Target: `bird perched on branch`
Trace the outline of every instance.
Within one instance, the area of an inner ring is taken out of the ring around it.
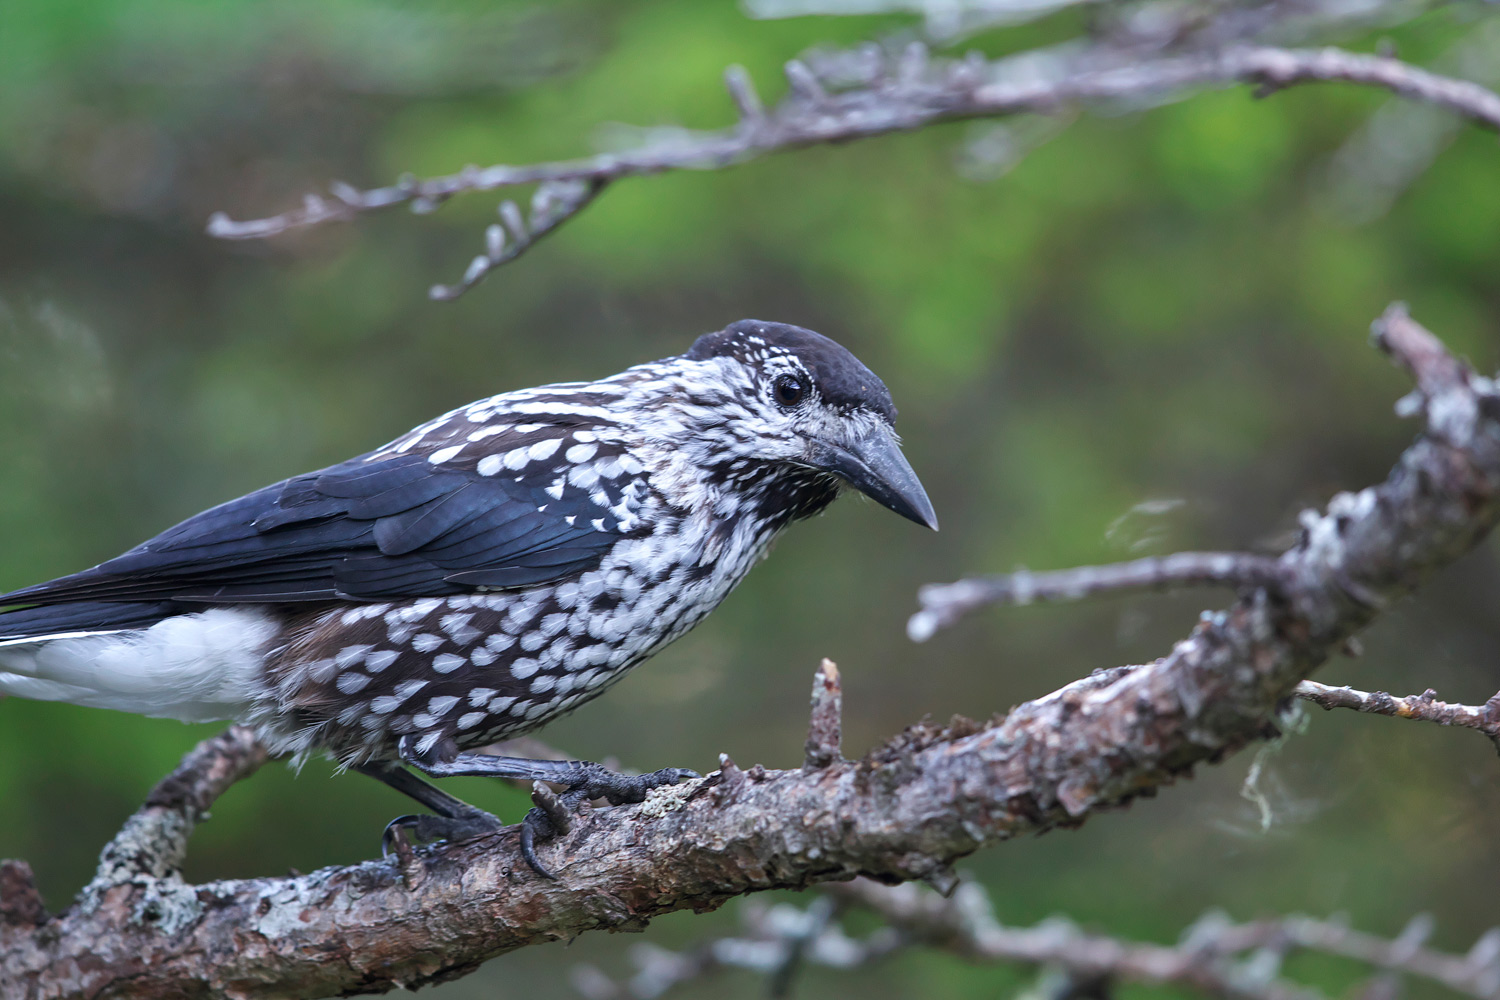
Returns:
[[[232,719],[254,726],[273,753],[302,758],[318,750],[415,798],[435,813],[392,821],[422,839],[454,839],[498,829],[499,821],[415,776],[486,775],[563,783],[569,806],[589,797],[639,802],[650,788],[697,775],[676,767],[628,777],[587,762],[533,760],[476,753],[474,749],[534,730],[594,697],[717,607],[787,524],[823,510],[847,484],[913,521],[936,528],[935,513],[893,434],[896,411],[883,382],[840,345],[816,333],[784,324],[746,320],[699,338],[687,352],[592,383],[563,383],[496,395],[446,414],[361,457],[270,486],[201,513],[94,569],[1,595],[0,640],[0,693],[193,721]],[[556,832],[546,813],[534,809],[522,824],[522,851],[538,872],[534,841]]]

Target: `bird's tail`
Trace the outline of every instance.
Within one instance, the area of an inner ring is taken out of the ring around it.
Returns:
[[[263,658],[281,628],[263,609],[214,608],[165,618],[143,627],[119,627],[118,621],[101,628],[75,627],[16,636],[22,611],[0,615],[0,694],[119,710],[192,722],[241,717],[264,693]]]

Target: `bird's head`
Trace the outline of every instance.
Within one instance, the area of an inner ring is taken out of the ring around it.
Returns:
[[[912,521],[937,529],[937,519],[922,485],[902,453],[894,429],[896,413],[886,384],[848,351],[822,334],[787,324],[744,319],[698,339],[679,360],[688,376],[680,385],[688,391],[678,400],[684,419],[694,425],[691,438],[713,451],[702,456],[732,477],[756,477],[770,465],[803,477],[810,471],[818,477],[832,476]]]

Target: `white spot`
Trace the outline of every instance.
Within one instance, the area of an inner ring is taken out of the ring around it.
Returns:
[[[514,644],[515,640],[511,634],[498,633],[493,633],[486,637],[484,645],[488,649],[497,653],[504,651]]]
[[[348,694],[356,693],[366,687],[372,679],[368,675],[355,672],[345,672],[340,674],[336,680],[336,687],[341,693]]]
[[[497,654],[486,648],[481,647],[473,650],[469,653],[469,658],[476,666],[483,667],[491,665],[497,658]]]
[[[412,640],[411,644],[418,652],[429,653],[440,647],[444,641],[443,637],[432,633],[423,633],[418,635]]]
[[[533,679],[530,686],[530,690],[534,693],[545,693],[551,691],[557,684],[557,676],[550,674],[540,674]]]
[[[411,679],[401,682],[394,690],[394,694],[403,701],[409,698],[428,684],[426,680]]]
[[[539,610],[539,604],[535,601],[514,604],[502,620],[502,626],[507,632],[516,633],[534,618]]]
[[[468,690],[467,696],[470,704],[477,706],[481,706],[487,701],[492,698],[498,693],[496,689],[481,687]]]
[[[323,658],[311,662],[306,665],[307,676],[316,682],[323,683],[332,680],[338,668],[333,658]]]
[[[549,438],[532,444],[528,449],[531,460],[536,461],[542,461],[551,457],[559,448],[561,441],[556,438]]]
[[[506,696],[492,700],[488,706],[491,714],[499,715],[505,713],[518,700],[513,696]]]
[[[442,598],[429,598],[416,601],[410,607],[417,617],[424,617],[436,611],[444,602]]]
[[[368,644],[345,646],[335,657],[335,662],[338,668],[343,669],[352,665],[373,647]]]
[[[526,679],[536,673],[540,665],[537,659],[521,658],[514,661],[510,666],[510,670],[513,676],[519,679]]]
[[[436,465],[449,462],[462,451],[464,445],[460,444],[440,449],[430,454],[428,458],[429,463]]]
[[[477,466],[477,470],[481,476],[492,476],[499,472],[503,467],[501,457],[496,455],[488,455],[479,460]]]
[[[480,725],[483,721],[489,717],[489,713],[483,712],[471,712],[463,715],[457,720],[456,727],[460,730],[468,730]]]
[[[428,712],[440,716],[446,714],[460,701],[460,697],[449,695],[431,697],[428,703]]]
[[[593,458],[597,451],[597,445],[592,443],[574,445],[568,448],[564,456],[570,463],[580,463],[588,461]]]
[[[462,667],[466,662],[464,657],[449,653],[443,653],[435,657],[432,662],[432,669],[440,673],[450,673]]]
[[[564,479],[560,477],[552,482],[552,484],[545,488],[545,492],[554,498],[560,500],[564,492],[565,484]]]
[[[351,626],[365,620],[378,616],[386,611],[386,605],[367,605],[346,611],[341,618],[342,625]]]
[[[380,672],[392,664],[399,656],[399,652],[392,650],[383,650],[367,655],[365,662],[367,669],[373,672]]]

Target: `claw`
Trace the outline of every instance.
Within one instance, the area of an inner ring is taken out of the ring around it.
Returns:
[[[696,771],[684,768],[665,768],[642,775],[629,776],[610,771],[597,764],[587,763],[579,766],[572,782],[561,795],[556,795],[538,781],[533,792],[533,799],[537,804],[522,820],[520,832],[520,852],[527,863],[539,876],[556,881],[559,877],[540,862],[535,850],[537,839],[545,841],[570,831],[572,812],[585,801],[602,798],[614,805],[643,801],[652,788],[701,777]]]
[[[416,825],[420,817],[413,814],[406,814],[395,818],[388,823],[381,834],[381,853],[382,859],[389,859],[392,855],[392,849],[403,831]]]
[[[537,874],[549,880],[557,881],[559,877],[541,863],[535,851],[535,843],[538,827],[546,826],[541,832],[544,840],[555,834],[555,829],[543,810],[539,808],[533,808],[524,816],[520,826],[519,847],[524,860]]]
[[[518,758],[464,752],[453,756],[416,753],[409,739],[404,736],[398,745],[401,760],[432,777],[477,776],[518,778],[563,785],[566,790],[559,796],[544,790],[533,795],[538,807],[524,817],[520,833],[521,852],[528,865],[541,876],[552,880],[558,877],[541,864],[535,853],[535,843],[569,831],[571,813],[584,801],[601,798],[613,805],[642,802],[652,788],[701,777],[694,769],[666,768],[638,776],[621,775],[593,762]],[[500,829],[499,820],[421,781],[396,764],[360,766],[362,770],[433,809],[438,816],[403,816],[392,822],[383,836],[383,845],[392,838],[394,829],[410,831],[418,840],[457,840]]]

